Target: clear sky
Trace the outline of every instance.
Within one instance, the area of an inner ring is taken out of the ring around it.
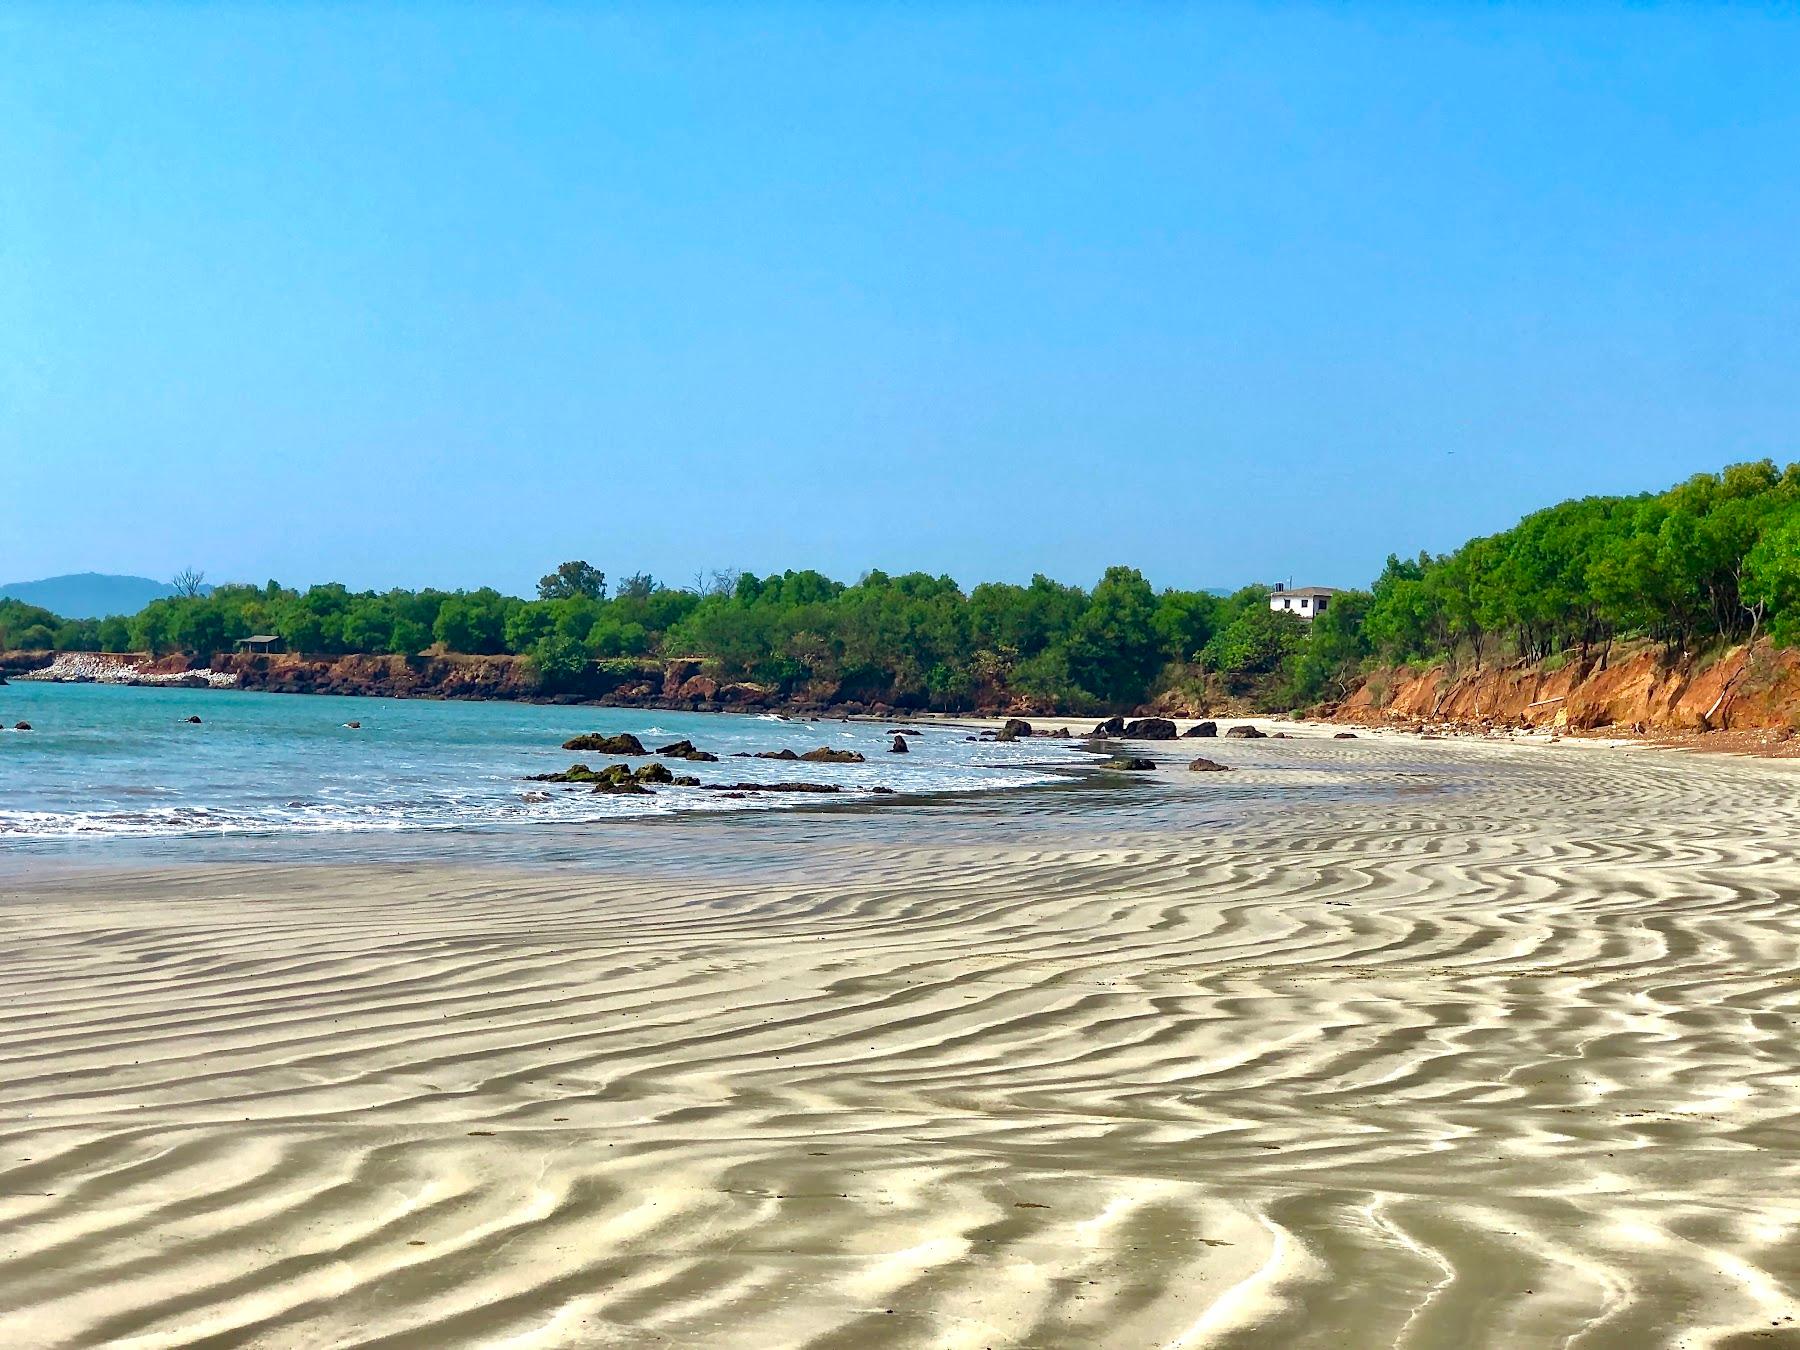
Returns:
[[[1089,584],[1109,562],[1137,564],[1158,584],[1366,583],[1389,550],[1445,549],[1571,494],[1649,489],[1742,458],[1800,459],[1800,14],[1783,8],[833,4],[495,7],[414,5],[6,6],[0,25],[0,581],[89,569],[166,575],[187,564],[222,579],[527,588],[564,557],[681,582],[703,567],[944,570],[966,583],[1047,574]]]

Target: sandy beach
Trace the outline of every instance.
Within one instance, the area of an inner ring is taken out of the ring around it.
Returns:
[[[1,860],[0,1345],[19,1346],[1333,1347],[1681,1347],[1800,1344],[1800,776],[1794,766],[1611,748],[1312,738],[1157,744],[1154,775],[860,815],[805,813],[594,828],[592,856],[555,866],[365,866],[259,858],[110,868]],[[1196,752],[1233,765],[1229,776],[1185,771]]]

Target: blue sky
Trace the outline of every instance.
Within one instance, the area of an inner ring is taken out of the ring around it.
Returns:
[[[528,587],[561,558],[682,581],[704,567],[943,570],[966,583],[1047,573],[1081,583],[1124,561],[1163,584],[1366,583],[1389,550],[1445,549],[1567,495],[1653,488],[1738,459],[1800,457],[1800,15],[1790,8],[790,5],[289,6],[8,6],[0,19],[0,580],[90,569],[308,583]]]

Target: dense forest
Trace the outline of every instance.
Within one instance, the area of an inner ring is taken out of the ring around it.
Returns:
[[[1476,664],[1603,650],[1619,637],[1649,637],[1675,654],[1767,635],[1779,644],[1800,644],[1800,466],[1761,461],[1694,478],[1661,494],[1566,501],[1442,556],[1392,557],[1369,591],[1343,591],[1313,624],[1269,609],[1267,588],[1251,585],[1231,595],[1154,588],[1135,568],[1111,567],[1090,591],[1037,576],[1027,586],[986,582],[966,592],[947,576],[871,572],[849,586],[810,570],[766,576],[725,572],[676,588],[639,573],[610,588],[605,574],[584,562],[563,563],[528,600],[484,590],[352,592],[341,586],[224,585],[203,594],[197,573],[182,578],[187,593],[156,601],[134,615],[76,621],[0,599],[0,649],[212,654],[251,634],[279,634],[290,650],[322,654],[439,652],[525,656],[547,693],[574,681],[592,660],[696,656],[720,677],[909,706],[962,710],[1011,694],[1067,710],[1130,708],[1168,690],[1245,696],[1268,708],[1298,707],[1343,695],[1374,664],[1444,660]]]

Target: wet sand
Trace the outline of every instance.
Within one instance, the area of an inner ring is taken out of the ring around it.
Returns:
[[[592,860],[559,868],[226,861],[97,871],[0,860],[0,1344],[15,1346],[1347,1347],[1800,1345],[1800,775],[1793,766],[1618,750],[1316,740],[1163,744],[1170,766],[1105,790],[1052,790],[873,814],[679,822],[634,835],[597,827]],[[1194,753],[1238,766],[1230,776],[1185,773]]]

